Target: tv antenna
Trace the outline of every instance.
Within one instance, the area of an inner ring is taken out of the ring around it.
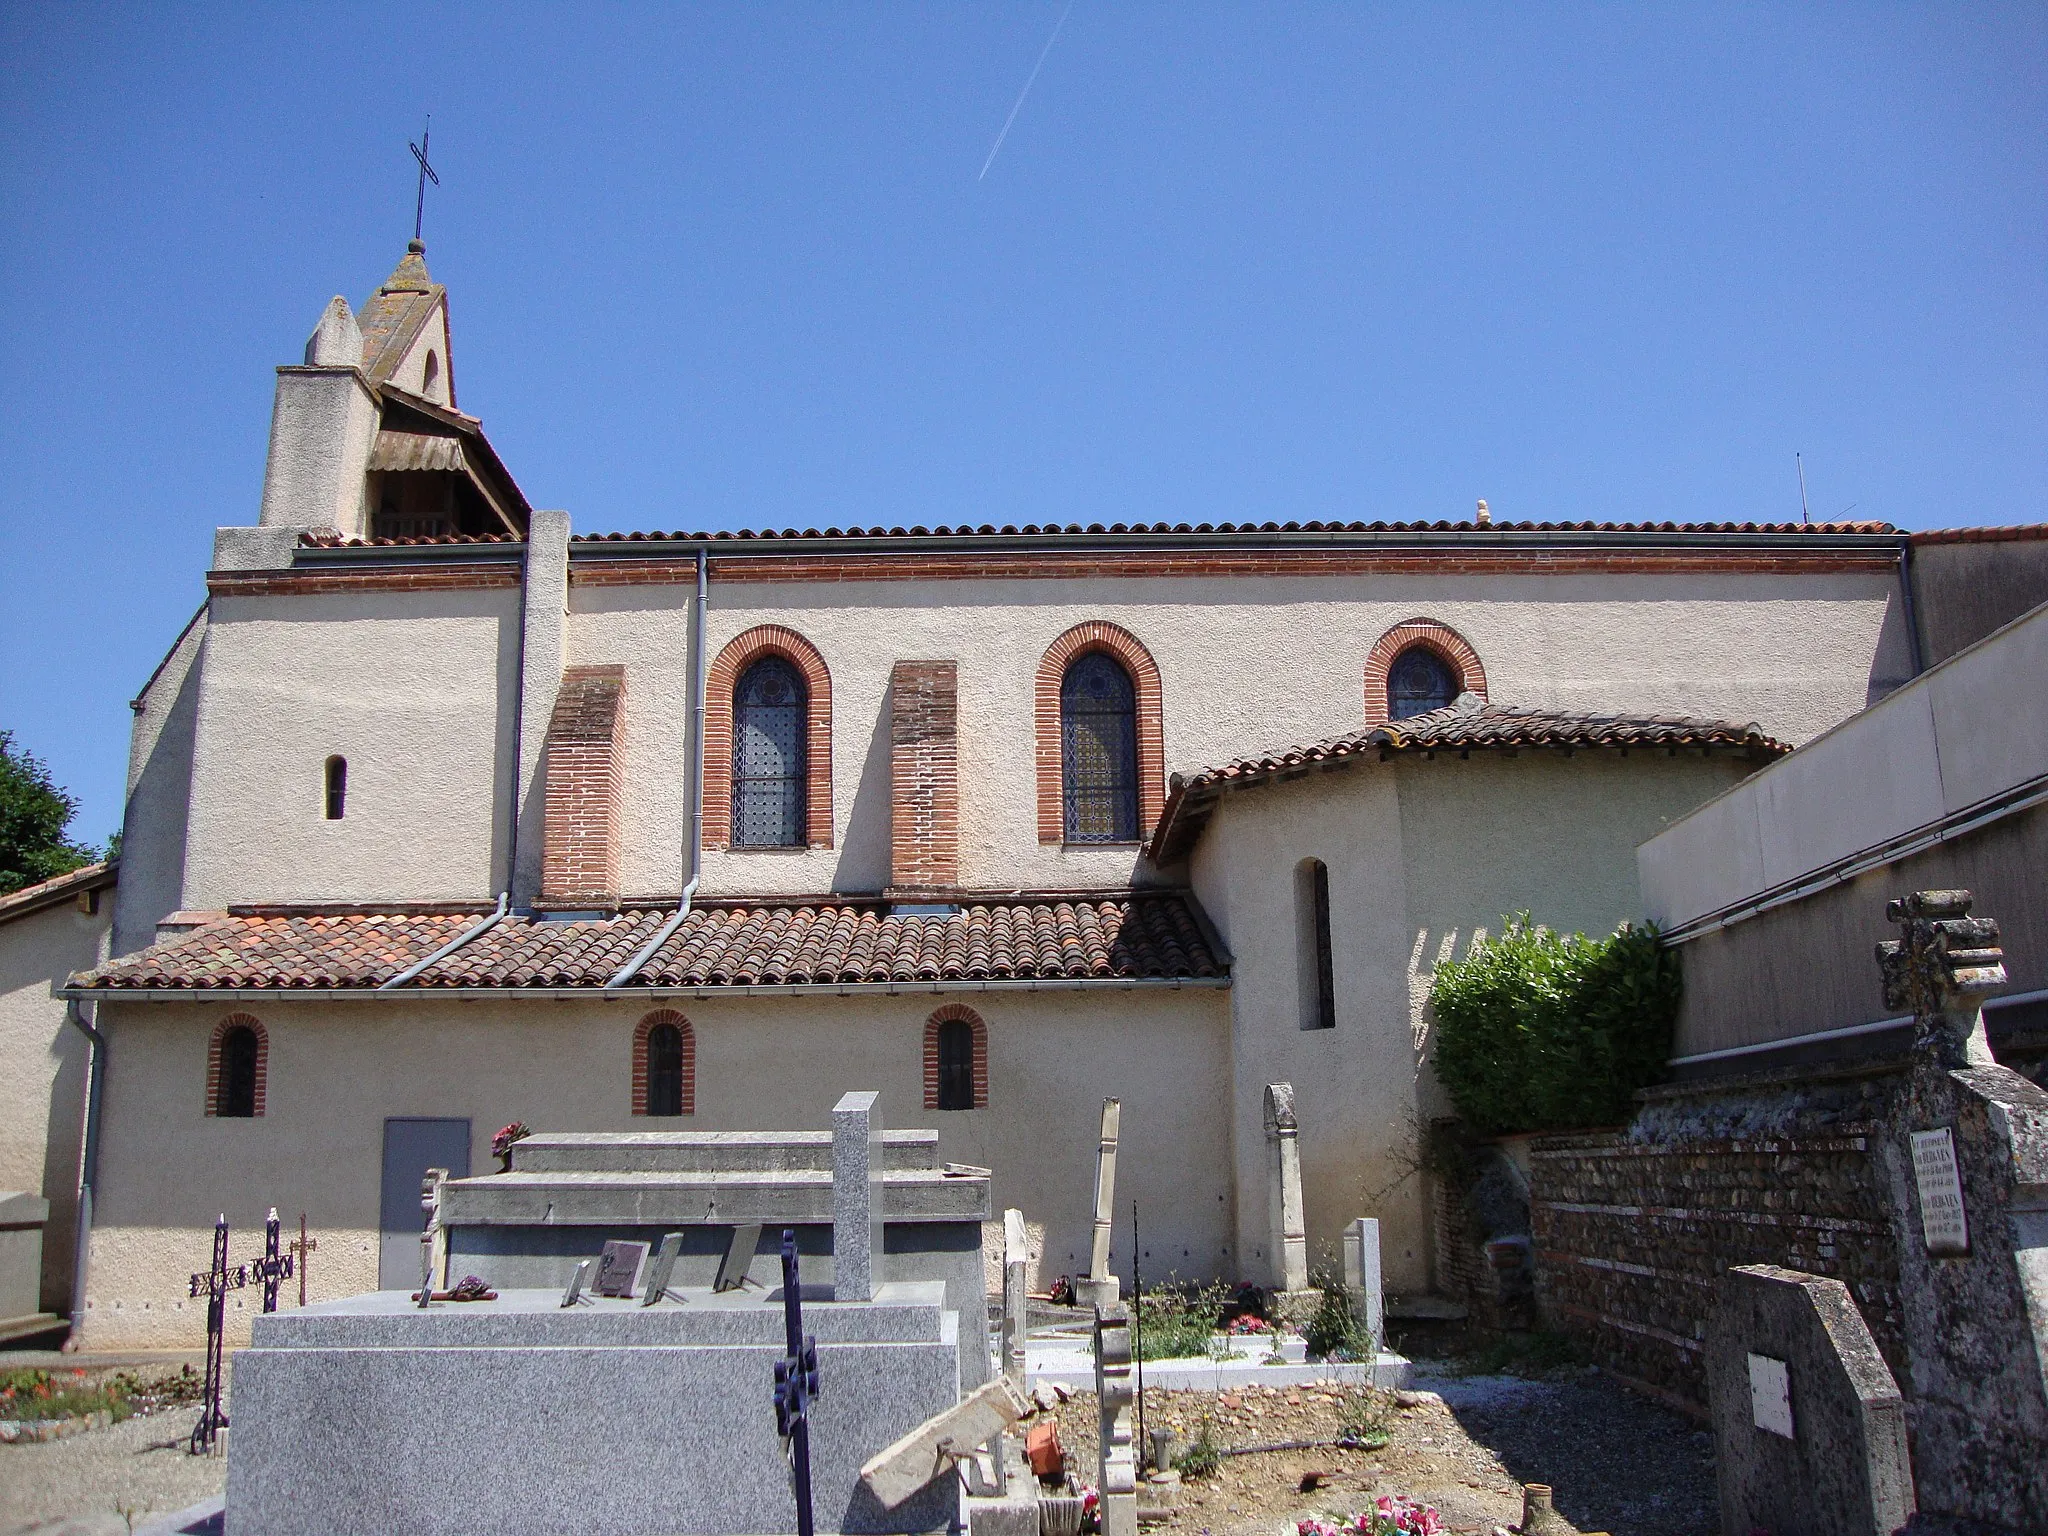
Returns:
[[[1795,451],[1795,464],[1798,473],[1800,489],[1802,513],[1802,525],[1808,524],[1809,518],[1806,488],[1803,472],[1803,459],[1799,453]]]

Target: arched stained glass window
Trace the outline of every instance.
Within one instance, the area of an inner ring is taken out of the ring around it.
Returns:
[[[748,667],[735,686],[732,785],[733,845],[743,847],[801,847],[805,842],[807,759],[807,690],[797,667],[781,656],[768,654]]]
[[[938,1077],[937,1108],[941,1110],[968,1110],[975,1107],[973,1076],[974,1041],[972,1024],[963,1019],[950,1019],[939,1025],[937,1036]]]
[[[1415,644],[1410,646],[1396,658],[1388,674],[1388,719],[1399,720],[1449,706],[1457,698],[1458,684],[1451,668],[1437,652],[1427,645]]]
[[[647,1079],[646,1113],[651,1116],[680,1116],[683,1112],[683,1042],[681,1032],[675,1024],[661,1022],[650,1029],[646,1037]]]
[[[219,1118],[253,1118],[256,1113],[256,1096],[259,1043],[255,1030],[245,1025],[236,1025],[225,1032],[220,1039],[218,1093],[215,1113]]]
[[[1066,669],[1061,688],[1061,735],[1065,841],[1081,843],[1133,842],[1138,840],[1138,783],[1135,692],[1130,676],[1113,656],[1098,651],[1081,655]]]

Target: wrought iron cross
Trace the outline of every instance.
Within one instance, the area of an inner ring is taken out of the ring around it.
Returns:
[[[299,1222],[299,1238],[290,1245],[298,1281],[298,1302],[300,1307],[307,1305],[307,1271],[309,1254],[319,1247],[318,1239],[309,1238],[306,1215],[302,1212]]]
[[[424,196],[424,187],[430,179],[438,188],[440,180],[428,160],[428,147],[431,120],[430,113],[419,143],[409,143],[409,147],[418,164],[418,188],[416,200],[415,241],[422,240]]]
[[[782,1237],[783,1297],[787,1354],[774,1365],[774,1398],[779,1434],[789,1443],[799,1536],[813,1536],[808,1427],[808,1407],[819,1391],[819,1377],[815,1339],[803,1334],[796,1233],[786,1228]]]
[[[280,1250],[280,1223],[277,1211],[273,1206],[269,1212],[265,1229],[265,1252],[262,1258],[249,1267],[253,1275],[262,1285],[262,1312],[269,1313],[276,1312],[278,1291],[281,1281],[292,1276],[294,1269],[293,1256]]]
[[[228,1260],[228,1222],[223,1212],[219,1217],[215,1228],[211,1266],[207,1272],[191,1274],[190,1294],[194,1299],[203,1294],[208,1298],[207,1323],[207,1361],[203,1405],[188,1446],[194,1456],[211,1452],[220,1429],[228,1427],[229,1419],[221,1407],[222,1357],[225,1300],[228,1290],[242,1288],[248,1284],[248,1266],[229,1267]]]
[[[1916,1021],[1915,1050],[1949,1069],[1993,1064],[1981,1019],[1982,995],[2006,984],[1998,923],[1993,919],[1969,917],[1973,894],[1966,890],[1919,891],[1887,903],[1887,918],[1900,926],[1901,938],[1879,943],[1876,948],[1886,1007],[1911,1009]]]

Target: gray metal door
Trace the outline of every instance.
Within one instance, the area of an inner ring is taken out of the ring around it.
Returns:
[[[379,1286],[383,1289],[418,1290],[420,1273],[420,1236],[426,1220],[420,1202],[420,1182],[429,1167],[446,1167],[452,1177],[467,1177],[470,1170],[471,1120],[464,1118],[386,1118],[384,1125],[380,1218]]]

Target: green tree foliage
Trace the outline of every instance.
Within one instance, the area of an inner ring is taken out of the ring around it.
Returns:
[[[0,895],[55,877],[99,859],[99,851],[69,840],[63,835],[76,810],[76,799],[54,784],[45,765],[31,754],[14,746],[12,733],[0,730]]]
[[[1504,932],[1436,971],[1431,996],[1436,1022],[1435,1069],[1461,1116],[1484,1134],[1571,1129],[1623,1123],[1632,1112],[1634,1091],[1662,1077],[1681,987],[1677,956],[1659,946],[1655,927],[1625,925],[1604,939],[1553,933],[1522,913],[1507,920]]]

